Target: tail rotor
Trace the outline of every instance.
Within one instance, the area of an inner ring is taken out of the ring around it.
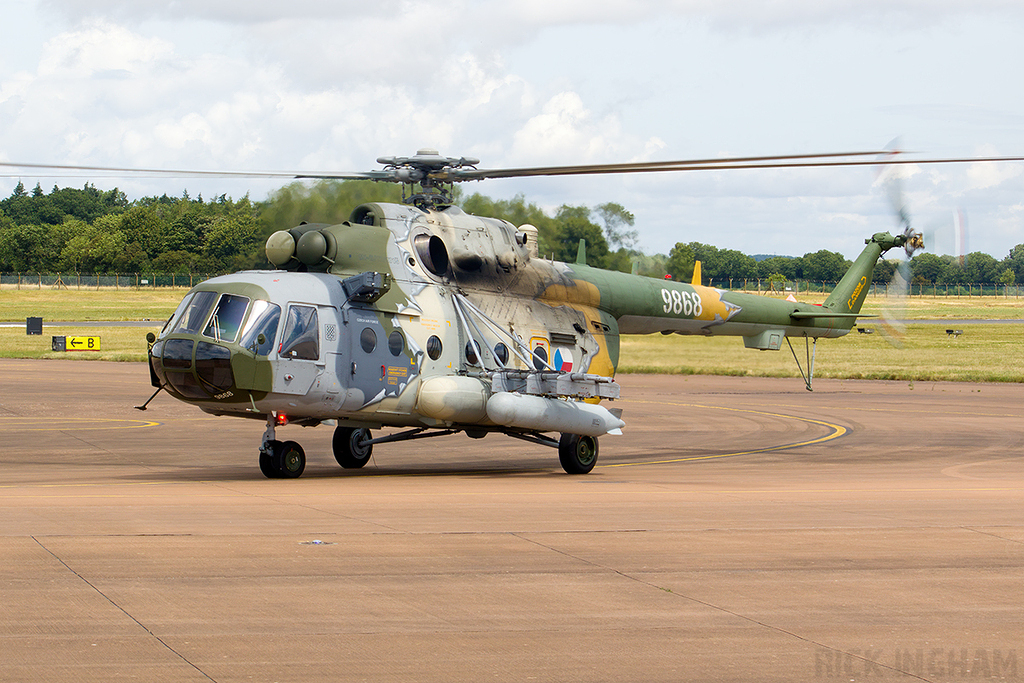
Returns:
[[[884,187],[900,231],[900,238],[896,242],[903,247],[904,254],[895,268],[892,279],[887,289],[887,300],[882,309],[880,329],[887,340],[894,346],[902,348],[906,334],[905,321],[907,297],[912,277],[910,263],[915,253],[925,248],[924,234],[914,229],[903,186],[903,181],[899,168],[891,166],[882,166],[879,170],[880,181]]]
[[[899,235],[896,243],[904,249],[887,289],[886,303],[882,307],[880,328],[887,341],[894,346],[902,348],[906,334],[905,321],[907,303],[912,281],[911,260],[919,252],[926,248],[937,254],[951,254],[962,262],[967,252],[967,222],[963,210],[955,210],[951,220],[942,221],[921,231],[915,230],[904,191],[901,167],[881,165],[878,169],[878,184],[883,186],[899,230]]]

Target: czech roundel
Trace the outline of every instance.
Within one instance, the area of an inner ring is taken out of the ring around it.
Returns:
[[[570,352],[562,349],[557,349],[555,353],[553,365],[556,371],[563,372],[572,372],[573,362],[572,357]]]

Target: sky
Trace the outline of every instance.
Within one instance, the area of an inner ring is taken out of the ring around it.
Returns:
[[[0,52],[0,161],[154,168],[318,172],[375,170],[377,156],[408,156],[423,148],[480,159],[482,168],[877,150],[899,137],[901,148],[925,156],[1024,156],[1024,3],[1015,0],[454,0],[444,3],[415,0],[297,0],[287,3],[258,0],[7,0]],[[750,253],[799,255],[825,248],[853,258],[871,233],[897,228],[886,193],[873,168],[748,170],[560,178],[496,179],[465,185],[463,190],[505,199],[520,194],[552,213],[562,204],[594,206],[615,201],[634,214],[643,251],[666,254],[676,242],[696,241]],[[905,200],[917,227],[937,236],[939,253],[952,253],[952,216],[963,210],[969,229],[968,249],[1001,258],[1024,239],[1024,163],[908,167],[901,171]],[[0,197],[17,185],[120,187],[130,198],[165,194],[266,198],[283,180],[63,177],[0,177]]]

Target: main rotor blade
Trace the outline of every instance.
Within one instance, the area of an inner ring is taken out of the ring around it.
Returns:
[[[136,168],[81,165],[67,165],[9,162],[0,162],[0,169],[32,169],[56,171],[97,172],[108,174],[119,174],[111,177],[176,177],[180,178],[199,177],[242,178],[324,179],[354,180],[365,179],[388,179],[393,174],[383,171],[322,173],[316,174],[281,171],[228,171]],[[4,170],[0,172],[0,177],[16,177],[27,174]]]
[[[768,168],[780,165],[798,165],[802,161],[819,160],[852,157],[878,156],[889,152],[868,151],[864,152],[829,153],[798,155],[783,155],[744,157],[730,157],[680,160],[539,167],[513,168],[509,169],[467,169],[454,171],[453,176],[462,179],[477,179],[511,177],[606,174],[731,168]]]
[[[915,159],[902,157],[906,152],[884,150],[880,151],[701,159],[498,169],[446,168],[433,170],[423,169],[422,174],[440,182],[457,182],[483,179],[540,176],[595,175],[604,174],[754,169],[864,166],[1006,162],[1024,162],[1024,156]],[[0,162],[0,177],[18,177],[26,174],[16,169],[102,173],[109,177],[180,177],[315,179],[334,180],[372,180],[396,182],[418,182],[419,178],[402,178],[400,169],[393,169],[359,172],[228,171],[137,168],[8,162]]]
[[[1024,156],[1002,157],[975,157],[922,159],[896,158],[892,151],[878,152],[861,152],[841,154],[798,155],[791,156],[735,158],[656,162],[640,162],[625,164],[598,164],[592,165],[503,169],[457,170],[452,172],[453,180],[541,176],[584,175],[678,171],[697,171],[784,168],[834,167],[931,164],[1014,162],[1024,161]],[[877,156],[885,154],[885,158],[868,160],[847,157]]]

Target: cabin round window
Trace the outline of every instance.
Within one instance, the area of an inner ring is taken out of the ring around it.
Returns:
[[[509,359],[509,351],[506,345],[499,341],[494,348],[494,356],[499,361],[502,366],[506,365]]]
[[[435,335],[428,338],[426,348],[428,357],[432,360],[437,360],[441,355],[443,347],[441,340]]]
[[[360,344],[363,351],[368,354],[373,352],[375,350],[377,342],[377,337],[375,332],[372,328],[366,327],[363,330],[360,336]]]
[[[472,365],[478,365],[479,363],[478,345],[473,341],[467,342],[465,353],[467,362]]]
[[[403,334],[399,330],[394,330],[389,336],[388,341],[389,350],[392,355],[397,357],[404,351],[405,341]]]
[[[536,370],[545,370],[548,359],[547,349],[542,346],[537,346],[533,351],[533,363]]]

